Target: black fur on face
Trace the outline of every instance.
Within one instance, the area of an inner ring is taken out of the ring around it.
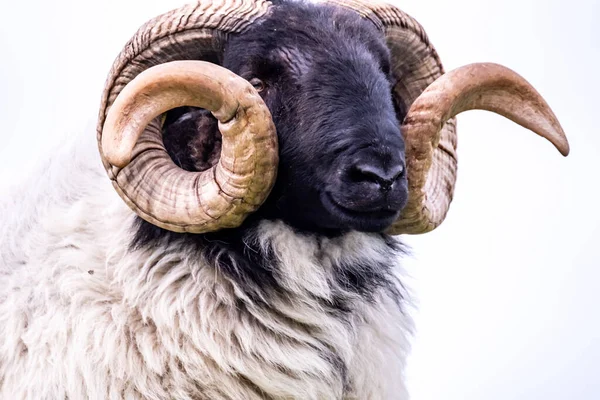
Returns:
[[[301,230],[333,233],[354,229],[364,231],[382,231],[396,219],[407,200],[407,184],[405,171],[404,144],[398,121],[404,115],[397,115],[391,96],[390,67],[389,53],[382,35],[373,24],[354,13],[334,7],[297,2],[279,1],[272,9],[269,16],[242,34],[230,38],[223,57],[223,66],[251,82],[259,91],[272,114],[279,140],[280,162],[276,184],[267,201],[250,219],[280,219]],[[220,149],[220,137],[214,117],[204,110],[182,108],[171,112],[167,118],[164,136],[165,145],[176,163],[189,171],[204,170],[216,162]]]
[[[392,103],[389,53],[382,36],[370,22],[342,9],[299,2],[277,1],[267,18],[239,36],[231,36],[221,64],[255,85],[271,112],[279,138],[280,162],[276,184],[267,201],[238,228],[202,234],[178,233],[167,231],[137,218],[132,248],[152,247],[171,242],[195,250],[212,266],[225,274],[242,288],[246,294],[256,297],[278,294],[292,298],[280,281],[281,268],[276,254],[256,244],[256,231],[265,219],[279,219],[317,240],[339,235],[349,230],[381,232],[394,221],[407,200],[407,184],[404,169],[404,144],[398,121],[405,113]],[[174,162],[187,171],[205,171],[217,162],[221,147],[221,138],[215,118],[206,110],[183,107],[168,112],[163,131],[164,144]],[[376,262],[367,258],[332,266],[340,295],[323,303],[322,308],[341,315],[352,309],[352,303],[343,293],[368,299],[381,288],[390,291],[396,300],[402,299],[389,272],[402,248],[386,234],[377,234],[385,244],[385,257]]]

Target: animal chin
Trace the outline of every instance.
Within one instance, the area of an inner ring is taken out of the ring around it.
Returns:
[[[332,220],[337,222],[340,228],[351,229],[368,232],[380,232],[385,230],[395,221],[399,214],[398,210],[383,208],[364,210],[357,210],[349,208],[338,202],[332,194],[328,192],[323,192],[321,196],[321,201],[324,207],[330,215]]]

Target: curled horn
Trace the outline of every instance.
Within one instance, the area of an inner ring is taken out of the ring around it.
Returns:
[[[204,0],[160,16],[144,25],[129,42],[116,60],[106,85],[98,126],[98,139],[102,160],[117,192],[139,216],[156,225],[173,231],[199,233],[239,226],[247,215],[257,209],[266,199],[275,181],[278,161],[277,136],[269,111],[255,89],[246,81],[229,71],[213,63],[192,60],[219,60],[228,34],[239,33],[267,12],[270,3],[259,0],[214,1]],[[187,172],[176,166],[169,156],[162,141],[160,115],[170,109],[186,105],[209,109],[218,120],[223,139],[220,160],[211,169],[200,172]]]
[[[409,200],[408,204],[390,230],[393,234],[417,230],[419,233],[431,231],[443,221],[448,210],[452,198],[456,173],[456,157],[434,157],[434,151],[439,147],[440,133],[446,121],[464,111],[478,109],[491,111],[504,116],[509,119],[547,139],[565,156],[569,154],[569,145],[565,135],[555,115],[539,93],[523,78],[508,68],[496,64],[483,63],[464,66],[443,75],[428,87],[414,102],[404,120],[403,129],[407,145],[407,166],[409,185]],[[445,185],[450,180],[452,185]]]

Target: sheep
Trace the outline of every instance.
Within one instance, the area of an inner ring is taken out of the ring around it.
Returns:
[[[350,0],[321,4],[258,1],[202,2],[162,16],[142,27],[118,58],[108,80],[99,117],[99,153],[84,138],[56,155],[33,180],[0,204],[0,398],[149,398],[251,399],[274,398],[321,399],[408,399],[403,373],[412,323],[408,312],[411,302],[397,259],[404,253],[402,243],[391,234],[427,232],[442,222],[450,199],[455,171],[454,115],[469,108],[487,108],[509,117],[549,139],[566,155],[569,149],[556,118],[531,87],[498,65],[473,65],[445,74],[422,29],[397,9]],[[184,208],[191,221],[180,219],[182,211],[165,203],[178,191],[163,185],[188,177],[210,193],[220,175],[231,172],[207,201],[212,209]],[[404,59],[414,68],[416,53],[426,59],[423,77],[407,75]],[[159,96],[195,104],[170,104],[168,114],[159,118]],[[175,75],[188,79],[175,97],[169,95]],[[437,201],[426,191],[437,184],[446,189]],[[146,171],[150,158],[173,162]],[[142,189],[153,195],[166,194],[164,201],[153,203],[153,196],[136,196]],[[395,41],[399,28],[406,39],[404,48]],[[190,86],[211,94],[189,95]],[[526,105],[538,115],[519,114]],[[244,169],[246,160],[254,162],[254,169]],[[227,195],[234,199],[227,203],[216,201]],[[428,179],[442,174],[441,183]]]

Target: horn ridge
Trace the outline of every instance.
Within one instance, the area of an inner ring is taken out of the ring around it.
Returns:
[[[144,24],[126,45],[113,64],[105,86],[98,118],[97,137],[102,162],[118,194],[139,216],[156,225],[172,231],[198,233],[239,226],[248,213],[255,211],[266,198],[275,180],[278,160],[276,132],[269,111],[251,85],[241,78],[217,65],[195,60],[219,60],[229,34],[242,32],[268,13],[271,3],[266,0],[201,0],[157,17]],[[184,105],[196,106],[210,110],[220,121],[219,126],[223,139],[220,160],[212,169],[198,173],[183,171],[174,164],[164,148],[159,115],[172,108]],[[190,79],[186,74],[197,75],[200,79]],[[169,87],[169,81],[175,85],[180,81],[178,88]],[[184,90],[186,86],[194,87],[194,91]]]

